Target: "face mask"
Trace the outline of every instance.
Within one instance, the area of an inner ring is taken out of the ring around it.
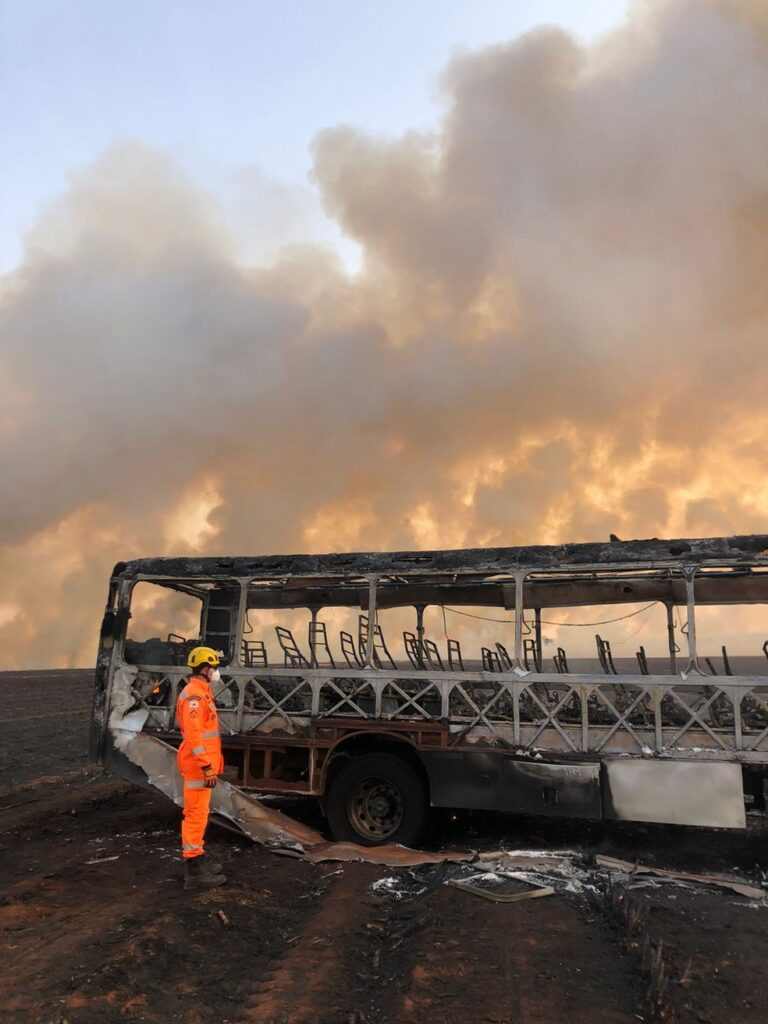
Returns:
[[[219,669],[215,668],[210,678],[210,682],[212,685],[221,682],[221,675]]]

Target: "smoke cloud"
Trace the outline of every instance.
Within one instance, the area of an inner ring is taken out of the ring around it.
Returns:
[[[746,0],[681,0],[638,8],[620,30],[589,48],[553,27],[453,60],[443,73],[444,115],[435,133],[381,139],[344,125],[320,132],[314,143],[315,177],[326,211],[363,252],[362,270],[350,276],[329,249],[293,247],[268,266],[244,265],[214,198],[195,189],[170,159],[138,142],[117,143],[51,204],[30,236],[23,265],[0,281],[0,460],[0,638],[5,666],[90,665],[110,567],[119,559],[161,553],[254,553],[508,544],[768,530],[768,417],[765,396],[768,308],[768,21],[760,4]]]

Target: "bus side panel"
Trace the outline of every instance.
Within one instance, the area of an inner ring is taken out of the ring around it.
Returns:
[[[570,817],[600,819],[602,815],[600,764],[561,764],[519,759],[498,752],[450,751],[423,751],[419,752],[428,775],[432,805],[438,807],[493,810]]]
[[[730,828],[746,828],[746,820],[741,765],[733,763],[713,762],[658,761],[623,759],[606,761],[604,765],[604,817],[610,819]]]

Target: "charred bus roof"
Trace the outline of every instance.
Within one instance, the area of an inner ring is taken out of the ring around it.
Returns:
[[[444,603],[449,596],[452,603],[515,607],[515,573],[526,573],[525,606],[530,608],[661,600],[675,604],[685,604],[685,585],[680,572],[690,566],[702,569],[696,583],[696,603],[714,604],[768,602],[768,571],[759,571],[768,567],[768,534],[699,539],[613,541],[600,543],[429,551],[377,552],[251,557],[163,557],[132,560],[114,566],[113,582],[150,579],[175,589],[193,591],[205,583],[227,587],[237,580],[253,581],[248,600],[248,607],[366,606],[365,592],[370,578],[379,580],[378,607]]]
[[[113,575],[123,579],[150,577],[217,579],[247,578],[268,580],[289,577],[326,577],[341,578],[375,576],[405,577],[512,574],[518,571],[576,571],[610,569],[699,565],[756,567],[768,565],[768,533],[716,538],[662,540],[658,539],[569,544],[554,546],[530,546],[449,550],[278,555],[255,557],[155,557],[137,559],[116,564]]]

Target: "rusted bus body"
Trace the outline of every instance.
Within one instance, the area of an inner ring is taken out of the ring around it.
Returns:
[[[99,654],[93,724],[93,755],[119,774],[146,782],[111,742],[109,724],[117,689],[131,688],[132,707],[146,711],[143,731],[176,744],[175,699],[186,675],[183,643],[130,644],[126,636],[134,587],[145,580],[201,599],[199,640],[226,652],[218,701],[228,775],[242,789],[329,797],[340,770],[361,757],[399,758],[417,776],[431,806],[481,808],[598,818],[626,818],[738,827],[744,824],[744,779],[758,807],[763,805],[762,774],[768,763],[768,658],[760,675],[744,672],[738,659],[725,660],[730,675],[714,676],[698,654],[696,631],[697,605],[768,604],[768,536],[454,551],[219,559],[144,559],[118,565],[112,577]],[[544,609],[654,602],[667,606],[669,654],[664,665],[638,657],[638,672],[617,671],[608,652],[599,671],[576,671],[557,655],[550,669],[542,655],[540,621]],[[500,649],[497,664],[464,658],[461,669],[429,648],[423,625],[426,606],[457,605],[514,612],[514,644]],[[303,652],[284,640],[285,665],[270,665],[258,644],[243,644],[249,609],[307,609],[310,644]],[[348,641],[346,660],[330,648],[321,623],[323,609],[356,609],[366,620],[361,649]],[[415,622],[406,665],[395,660],[377,630],[379,611],[413,607]],[[685,609],[687,636],[675,634],[672,609]],[[526,612],[537,625],[533,640],[522,634]],[[367,799],[383,807],[384,798],[371,782]]]

